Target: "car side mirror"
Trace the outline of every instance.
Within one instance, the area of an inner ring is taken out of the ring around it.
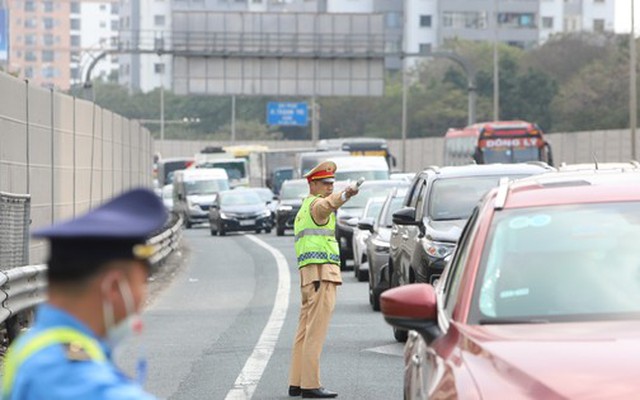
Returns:
[[[178,200],[183,200],[183,196],[182,193],[178,193],[177,198],[178,196]]]
[[[217,204],[216,205],[215,203],[210,206],[212,209],[217,209],[219,208]]]
[[[365,231],[373,232],[374,225],[373,223],[373,219],[369,218],[365,218],[361,220],[360,220],[357,225],[358,229]]]
[[[392,218],[393,223],[400,225],[417,225],[421,222],[416,220],[416,213],[415,208],[411,207],[405,207],[393,213]]]
[[[407,330],[414,330],[421,334],[427,343],[430,343],[442,334],[438,326],[438,322],[437,299],[434,287],[431,284],[420,283],[400,286],[386,291],[382,294],[380,299],[382,312],[386,322],[395,327]]]
[[[354,217],[347,219],[345,222],[348,226],[355,227],[357,226],[358,222],[359,219],[357,217]]]

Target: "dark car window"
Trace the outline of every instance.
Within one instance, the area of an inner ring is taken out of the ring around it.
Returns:
[[[425,181],[422,176],[421,178],[417,179],[410,192],[406,199],[405,206],[411,207],[415,207],[417,201],[420,195],[420,191],[424,186],[424,181]]]
[[[306,197],[309,193],[309,185],[305,182],[301,182],[299,183],[284,183],[282,187],[280,196],[281,200],[289,200],[298,199]]]
[[[469,177],[440,179],[433,181],[429,196],[428,209],[426,213],[430,219],[435,221],[464,219],[468,218],[477,202],[492,188],[498,185],[500,179],[504,176],[511,178],[521,177],[521,175],[515,176],[505,175],[501,176],[481,176]]]
[[[640,202],[622,202],[618,203],[570,205],[504,210],[496,214],[483,252],[474,295],[474,308],[478,319],[504,319],[527,320],[536,319],[552,321],[600,320],[604,318],[637,318],[640,312],[640,259],[638,255],[638,238],[640,234]]]
[[[451,318],[455,304],[455,300],[457,296],[463,272],[469,256],[470,248],[470,244],[475,233],[475,224],[477,220],[478,212],[477,206],[473,211],[462,232],[448,272],[445,284],[445,301],[444,308],[447,315]]]
[[[256,188],[254,189],[253,189],[264,202],[269,202],[273,200],[274,195],[272,191],[270,189],[266,188]]]
[[[221,206],[249,205],[263,204],[263,202],[258,195],[254,191],[248,190],[234,190],[234,191],[221,194],[220,198]]]
[[[392,218],[393,213],[397,211],[402,207],[404,198],[398,196],[392,198],[384,215],[380,216],[385,220],[381,221],[381,225],[385,227],[392,227],[393,223]]]

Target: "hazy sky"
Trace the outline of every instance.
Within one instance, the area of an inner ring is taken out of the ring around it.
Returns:
[[[631,20],[630,16],[631,2],[633,0],[615,0],[615,31],[619,33],[628,33],[630,30]],[[634,23],[636,32],[640,32],[640,1],[635,0],[634,5],[634,11],[635,16]]]

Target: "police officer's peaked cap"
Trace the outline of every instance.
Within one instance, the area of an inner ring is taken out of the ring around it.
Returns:
[[[335,162],[326,160],[322,162],[315,167],[306,174],[304,176],[308,182],[316,181],[320,181],[327,182],[331,183],[335,181],[335,172],[337,168]]]
[[[150,236],[164,225],[167,219],[167,213],[159,197],[147,189],[133,189],[118,196],[78,217],[37,230],[32,233],[33,238],[50,239],[49,277],[61,277],[69,279],[90,275],[93,271],[84,269],[98,266],[102,263],[115,259],[135,259],[146,260],[154,253],[145,243]]]

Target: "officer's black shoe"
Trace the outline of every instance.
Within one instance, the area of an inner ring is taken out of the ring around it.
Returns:
[[[312,389],[302,389],[302,398],[334,398],[338,396],[338,393],[327,390],[325,388],[321,387],[322,388]]]
[[[289,396],[293,397],[300,396],[302,392],[300,387],[298,386],[289,386],[288,392],[289,394]]]

